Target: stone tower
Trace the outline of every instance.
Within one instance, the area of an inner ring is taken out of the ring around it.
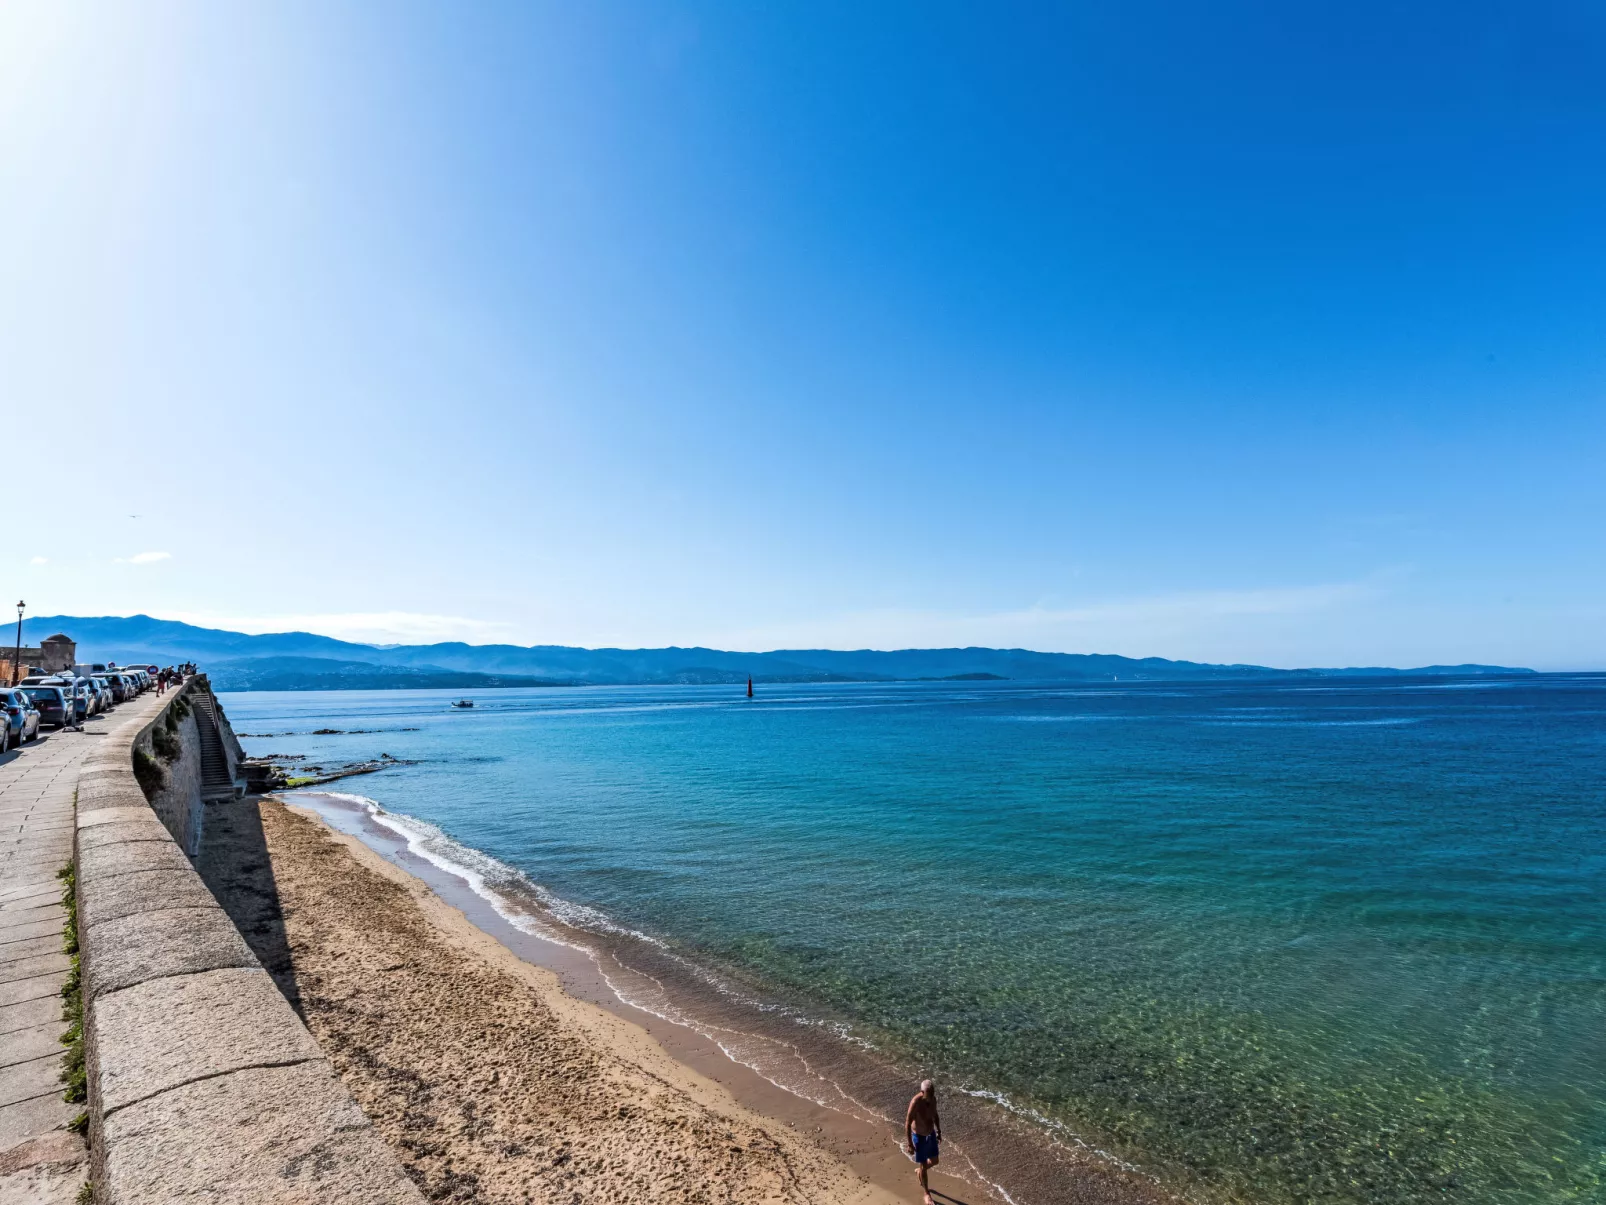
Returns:
[[[41,641],[40,652],[40,666],[49,673],[58,673],[71,671],[75,663],[76,651],[76,643],[67,635],[58,633]]]

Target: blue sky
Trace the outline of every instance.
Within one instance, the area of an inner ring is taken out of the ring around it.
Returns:
[[[35,458],[85,470],[20,488],[0,564],[34,613],[148,613],[258,631],[300,627],[350,638],[769,648],[989,644],[1289,664],[1497,662],[1560,668],[1606,667],[1606,19],[1598,5],[1163,4],[1115,5],[253,4],[9,5],[0,11],[0,372],[12,436]]]

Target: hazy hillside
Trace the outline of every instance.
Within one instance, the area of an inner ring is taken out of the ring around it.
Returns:
[[[465,690],[483,688],[573,685],[577,683],[538,678],[456,671],[433,667],[416,668],[309,657],[267,657],[206,663],[206,668],[216,690],[237,691],[396,689],[400,688]]]
[[[81,659],[172,663],[191,659],[209,670],[222,690],[355,689],[428,686],[455,689],[478,687],[589,684],[743,682],[748,675],[761,682],[874,681],[989,677],[1049,681],[1237,679],[1275,677],[1520,674],[1530,670],[1478,665],[1395,668],[1289,669],[1090,654],[1045,653],[1019,649],[791,650],[751,653],[696,648],[586,649],[563,646],[472,645],[456,642],[416,646],[378,647],[304,633],[248,635],[139,616],[123,618],[54,616],[27,620],[23,637],[28,644],[60,630],[78,640]]]

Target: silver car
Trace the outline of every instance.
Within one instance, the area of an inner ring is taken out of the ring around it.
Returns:
[[[29,698],[18,688],[0,688],[0,754],[38,737],[41,717]]]
[[[61,675],[56,677],[43,679],[43,685],[59,685],[73,703],[76,720],[81,722],[93,713],[94,696],[88,680],[66,675]]]

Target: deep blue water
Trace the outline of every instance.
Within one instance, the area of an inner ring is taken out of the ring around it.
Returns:
[[[751,704],[728,687],[587,688],[480,692],[474,711],[451,711],[447,691],[225,695],[236,728],[252,752],[298,752],[326,765],[385,753],[419,762],[344,784],[519,869],[550,891],[666,941],[707,965],[838,1020],[882,1050],[1044,1114],[1203,1200],[1522,1203],[1606,1199],[1606,678],[1547,676],[1531,680],[1049,687],[1014,683],[769,687]],[[374,734],[311,737],[317,727],[378,729]]]

